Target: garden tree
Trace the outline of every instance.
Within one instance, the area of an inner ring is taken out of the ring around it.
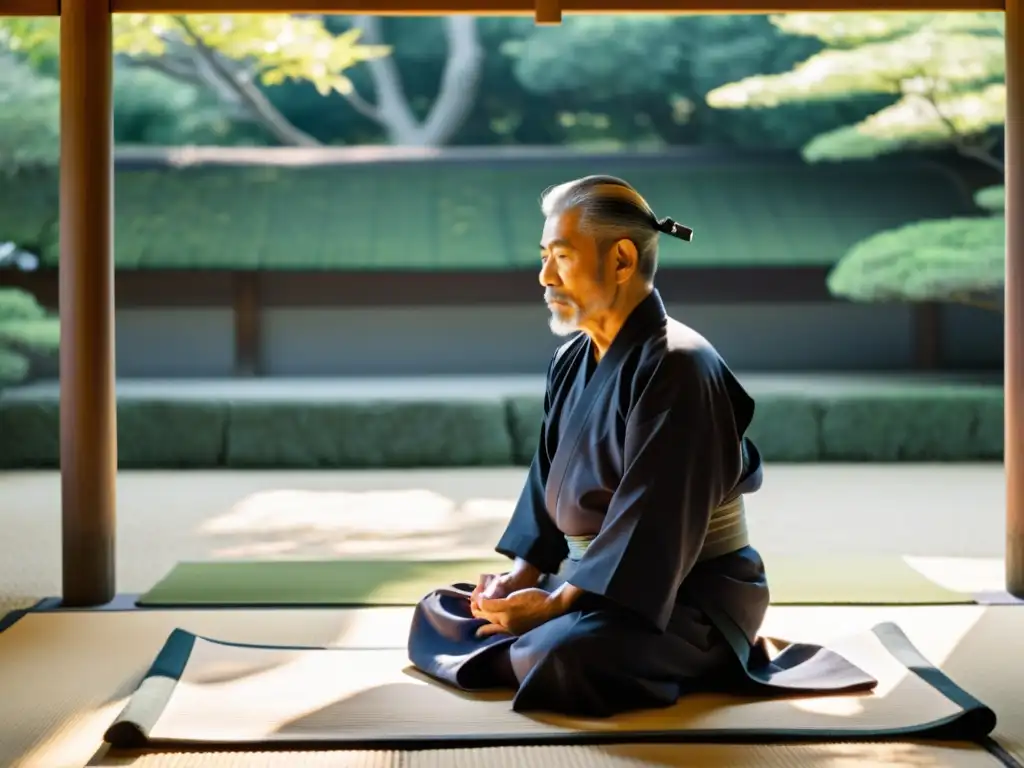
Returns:
[[[395,131],[387,123],[401,127],[380,109],[381,82],[384,92],[399,93],[405,105],[396,111],[405,115],[404,124],[420,134],[427,123],[444,128],[445,144],[482,146],[512,144],[534,144],[553,145],[563,143],[562,129],[557,120],[558,104],[551,99],[529,93],[516,81],[509,58],[500,51],[517,19],[504,17],[460,18],[459,25],[471,20],[479,58],[473,68],[464,63],[454,67],[455,50],[448,39],[468,43],[469,35],[454,36],[450,20],[443,17],[384,17],[373,20],[377,30],[392,48],[387,72],[361,65],[350,72],[355,92],[373,107],[360,109],[359,98],[348,101],[336,93],[323,98],[307,84],[292,82],[266,91],[275,106],[298,126],[323,142],[356,145],[392,142]],[[352,17],[326,16],[325,25],[337,34],[352,27]],[[463,78],[477,81],[475,87],[458,92],[444,85]],[[477,55],[458,55],[459,61],[472,62]],[[466,110],[459,126],[451,117]],[[453,108],[438,109],[439,104],[454,104]]]
[[[13,188],[14,196],[23,175],[52,170],[58,160],[59,150],[58,84],[56,80],[42,76],[8,52],[0,50],[0,184]],[[0,386],[20,382],[28,375],[31,355],[35,353],[52,354],[59,345],[59,321],[45,312],[30,294],[20,289],[0,288]],[[0,232],[0,270],[8,268],[25,247],[33,247],[33,243],[15,241],[10,233]],[[45,222],[36,239],[46,237],[56,222],[56,216]]]
[[[462,145],[542,145],[591,143],[616,147],[643,144],[720,144],[732,146],[797,148],[817,133],[860,119],[878,108],[879,97],[856,98],[823,104],[796,104],[774,111],[722,112],[704,104],[705,92],[730,80],[765,71],[783,71],[823,47],[819,40],[783,33],[762,16],[668,16],[616,15],[567,17],[558,27],[539,27],[530,19],[507,17],[479,17],[475,25],[482,50],[480,85],[464,122],[447,143]],[[400,78],[406,102],[421,122],[431,112],[451,54],[443,18],[384,18],[376,20],[393,53],[387,61]],[[378,122],[364,117],[337,95],[321,98],[310,86],[298,82],[267,90],[270,98],[293,122],[322,141],[358,144],[388,141],[388,135]],[[376,88],[368,66],[353,68],[351,75],[357,93],[372,94]],[[324,22],[334,33],[348,28],[349,19],[329,16]]]
[[[556,96],[569,106],[593,111],[598,104],[611,120],[633,121],[639,116],[644,116],[657,134],[666,143],[718,144],[758,148],[796,148],[816,134],[864,116],[878,104],[864,104],[858,98],[823,104],[794,104],[783,110],[727,114],[707,107],[704,94],[718,86],[753,74],[783,72],[823,47],[820,41],[787,33],[759,15],[658,16],[646,15],[602,15],[566,18],[559,27],[530,27],[520,39],[509,42],[504,48],[514,61],[515,76],[532,93]]]
[[[55,234],[57,219],[57,191],[54,174],[59,158],[59,82],[55,78],[38,73],[20,58],[0,47],[0,179],[7,205],[23,206],[27,196],[32,196],[37,208],[46,212],[42,218],[18,219],[18,231],[0,231],[0,245],[11,243],[19,249],[39,254]],[[11,251],[4,261],[8,261],[15,255]],[[36,198],[41,195],[46,198],[41,201]]]
[[[388,143],[401,146],[436,147],[448,144],[463,125],[475,103],[483,69],[484,53],[479,37],[476,18],[464,15],[454,15],[442,18],[444,38],[443,70],[434,96],[424,114],[418,114],[405,92],[400,68],[391,57],[377,57],[367,61],[365,69],[372,84],[372,95],[364,96],[355,87],[339,92],[360,115],[376,123],[382,128]],[[351,28],[344,35],[357,33],[371,46],[385,47],[384,26],[380,17],[367,15],[350,17]]]
[[[974,197],[978,206],[992,214],[981,218],[967,217],[919,222],[876,234],[853,247],[831,272],[828,278],[829,289],[835,295],[862,302],[915,301],[948,301],[1002,312],[1006,242],[1005,237],[1004,186],[995,186],[981,189]]]
[[[115,61],[113,92],[114,139],[117,144],[170,146],[181,145],[229,145],[241,143],[265,143],[268,138],[258,125],[248,119],[236,120],[237,110],[223,105],[208,89],[167,76],[157,70],[124,64],[120,57]]]
[[[33,355],[52,355],[59,347],[60,328],[58,318],[46,312],[31,294],[21,289],[0,287],[0,387],[20,383],[29,375]]]
[[[367,32],[388,43],[392,55],[344,70],[351,98],[318,88],[307,78],[245,80],[260,92],[272,125],[288,125],[300,143],[357,144],[389,142],[476,145],[515,144],[718,144],[730,146],[796,148],[817,134],[857,120],[877,109],[878,97],[792,105],[776,110],[725,112],[707,107],[703,94],[724,82],[762,72],[782,72],[823,47],[818,39],[784,33],[762,16],[665,16],[609,15],[570,17],[560,27],[538,27],[529,19],[507,17],[355,18],[365,31],[358,42],[372,46]],[[121,142],[206,143],[265,143],[273,138],[238,121],[215,115],[210,103],[219,93],[235,117],[247,117],[233,85],[218,79],[203,63],[200,49],[182,43],[179,34],[159,36],[163,57],[147,52],[159,25],[174,17],[144,16],[118,40],[118,50],[134,50],[132,41],[142,37],[144,54],[119,56],[115,84],[115,136]],[[56,52],[50,22],[20,19],[0,21],[19,44],[37,53],[37,63]],[[176,91],[165,81],[159,88],[176,107],[162,109],[156,90],[124,85],[129,72],[126,61],[141,78],[165,70],[176,73]],[[353,32],[353,16],[327,16],[300,20],[318,24],[335,40]],[[292,24],[286,17],[253,17],[261,24]],[[196,16],[208,26],[219,17]],[[186,107],[190,91],[201,95]],[[191,111],[203,112],[203,119],[192,120]]]
[[[257,122],[279,144],[308,147],[320,143],[296,127],[273,106],[260,85],[273,86],[291,80],[309,81],[321,94],[350,92],[353,84],[345,72],[359,63],[380,59],[390,52],[385,46],[360,44],[360,30],[353,29],[337,36],[328,31],[320,17],[275,14],[198,15],[122,14],[114,15],[114,48],[129,65],[155,70],[174,79],[203,88],[216,96],[221,104],[234,110],[236,116]],[[41,58],[54,58],[57,50],[57,19],[11,18],[0,21],[0,42]]]
[[[39,74],[19,58],[0,47],[0,173],[6,178],[24,170],[52,167],[56,165],[59,151],[59,84],[56,79]]]
[[[1005,170],[1000,150],[1005,114],[1005,67],[1002,14],[974,13],[950,14],[793,14],[776,17],[772,22],[790,33],[814,36],[828,47],[786,73],[750,77],[718,88],[707,95],[709,104],[722,108],[770,108],[783,103],[826,101],[852,93],[889,95],[889,104],[863,120],[827,131],[807,143],[802,153],[809,162],[878,158],[900,151],[950,149],[981,164],[999,179]],[[873,236],[852,248],[829,275],[829,288],[834,294],[854,300],[954,301],[997,309],[1002,307],[1003,266],[1005,259],[1005,221],[1002,212],[1002,186],[995,185],[976,194],[976,204],[990,215],[921,222]]]

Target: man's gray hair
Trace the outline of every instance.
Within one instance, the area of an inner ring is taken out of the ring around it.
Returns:
[[[679,227],[670,220],[659,221],[647,202],[630,184],[616,177],[593,175],[550,187],[542,194],[540,203],[542,212],[546,218],[574,210],[579,210],[581,227],[595,238],[602,255],[616,240],[627,239],[635,244],[638,254],[637,272],[648,281],[652,281],[657,269],[659,232],[664,232],[689,239],[665,228]]]

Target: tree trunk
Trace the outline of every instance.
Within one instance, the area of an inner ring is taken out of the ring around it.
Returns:
[[[479,41],[476,19],[472,16],[448,16],[444,21],[448,53],[437,96],[425,120],[419,122],[411,109],[403,89],[397,65],[392,57],[383,57],[366,62],[374,84],[376,103],[371,104],[354,97],[349,100],[359,112],[380,124],[386,132],[390,143],[394,145],[426,147],[440,146],[448,143],[462,126],[475,102],[483,67],[484,53]],[[384,45],[379,18],[372,16],[355,16],[352,24],[361,29],[365,43],[373,45]]]

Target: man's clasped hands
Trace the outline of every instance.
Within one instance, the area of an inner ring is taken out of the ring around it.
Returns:
[[[526,574],[506,573],[502,574],[482,574],[470,598],[470,607],[473,617],[487,621],[477,631],[478,638],[501,633],[521,635],[557,616],[560,612],[558,601],[548,592],[533,585],[537,583],[536,575],[532,578],[522,578]]]

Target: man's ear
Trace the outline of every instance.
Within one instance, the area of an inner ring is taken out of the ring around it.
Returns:
[[[622,284],[626,282],[635,274],[638,263],[638,251],[634,242],[628,239],[621,239],[615,243],[612,249],[612,253],[615,259],[615,266],[616,282]]]

